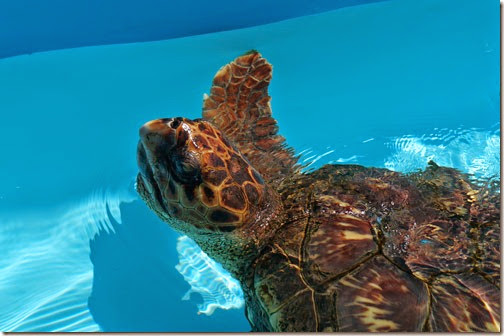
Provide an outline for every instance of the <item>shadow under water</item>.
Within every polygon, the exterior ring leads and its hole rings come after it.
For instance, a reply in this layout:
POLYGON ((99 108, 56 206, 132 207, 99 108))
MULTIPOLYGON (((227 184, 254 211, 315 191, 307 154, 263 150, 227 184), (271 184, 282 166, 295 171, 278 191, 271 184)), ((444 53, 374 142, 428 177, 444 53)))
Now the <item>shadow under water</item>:
MULTIPOLYGON (((197 313, 196 305, 201 301, 201 297, 193 294, 190 300, 182 300, 190 287, 175 267, 178 259, 176 247, 178 235, 168 225, 163 223, 140 201, 121 204, 122 223, 113 222, 114 234, 102 232, 91 241, 91 258, 94 268, 93 288, 89 301, 89 308, 93 317, 103 331, 132 332, 192 331, 201 332, 210 330, 223 332, 230 331, 237 332, 250 330, 242 309, 222 310, 217 308, 211 317, 197 313)), ((204 284, 214 279, 202 279, 204 284)))

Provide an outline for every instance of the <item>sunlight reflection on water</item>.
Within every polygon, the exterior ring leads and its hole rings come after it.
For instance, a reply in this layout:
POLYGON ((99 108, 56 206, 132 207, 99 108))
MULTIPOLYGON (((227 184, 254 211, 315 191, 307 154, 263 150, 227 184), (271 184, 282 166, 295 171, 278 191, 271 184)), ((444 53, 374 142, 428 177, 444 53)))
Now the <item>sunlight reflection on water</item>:
POLYGON ((95 324, 87 306, 87 301, 92 289, 93 273, 93 266, 89 258, 90 250, 89 240, 102 230, 109 231, 113 230, 108 214, 120 223, 121 217, 119 206, 122 202, 130 202, 137 196, 128 191, 113 192, 100 190, 78 203, 58 209, 36 213, 11 215, 6 218, 0 218, 0 256, 0 327, 1 331, 79 331, 84 332, 99 331, 99 327, 95 324))
POLYGON ((435 129, 432 133, 419 136, 405 135, 394 139, 385 144, 394 151, 389 157, 385 159, 384 167, 395 171, 408 172, 425 168, 429 160, 435 161, 438 165, 456 168, 473 175, 477 178, 500 178, 500 129, 496 125, 490 131, 475 129, 458 129, 454 130, 442 129, 435 129))
POLYGON ((239 282, 233 278, 217 263, 211 259, 187 236, 182 236, 178 238, 177 249, 179 256, 179 264, 175 267, 183 276, 186 281, 191 285, 191 289, 184 295, 183 299, 188 300, 192 292, 201 294, 204 303, 198 305, 199 313, 210 315, 218 308, 223 309, 242 308, 244 304, 243 294, 239 282))

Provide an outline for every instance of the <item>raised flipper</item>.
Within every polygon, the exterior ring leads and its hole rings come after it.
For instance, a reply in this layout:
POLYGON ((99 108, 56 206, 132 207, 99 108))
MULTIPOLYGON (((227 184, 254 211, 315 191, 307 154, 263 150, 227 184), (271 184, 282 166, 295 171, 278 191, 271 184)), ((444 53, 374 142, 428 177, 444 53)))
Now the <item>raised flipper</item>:
POLYGON ((219 128, 238 148, 261 174, 265 180, 271 183, 298 171, 297 159, 292 148, 287 147, 284 138, 278 134, 278 128, 276 120, 272 118, 268 88, 272 75, 272 66, 256 51, 250 51, 221 68, 214 77, 209 97, 205 95, 203 107, 203 117, 219 128))

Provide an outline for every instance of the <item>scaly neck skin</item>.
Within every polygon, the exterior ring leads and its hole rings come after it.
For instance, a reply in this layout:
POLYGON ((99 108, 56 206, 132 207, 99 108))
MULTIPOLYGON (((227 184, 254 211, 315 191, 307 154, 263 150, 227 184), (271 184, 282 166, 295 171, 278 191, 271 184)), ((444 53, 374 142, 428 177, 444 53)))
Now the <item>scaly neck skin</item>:
POLYGON ((279 195, 273 188, 266 186, 265 193, 262 198, 263 202, 257 206, 257 210, 250 217, 249 221, 230 233, 218 232, 202 232, 189 224, 171 217, 167 213, 158 197, 152 197, 150 191, 147 190, 138 176, 137 190, 140 196, 146 203, 160 218, 174 229, 188 236, 196 242, 201 248, 206 253, 213 259, 218 262, 238 280, 245 281, 251 269, 250 265, 258 255, 261 248, 267 244, 284 221, 282 216, 283 208, 279 195))
POLYGON ((250 266, 257 256, 262 247, 273 237, 276 231, 283 222, 281 218, 282 208, 281 202, 277 193, 268 187, 267 193, 264 198, 264 203, 259 208, 260 210, 252 216, 249 222, 242 225, 241 227, 230 233, 211 233, 201 234, 194 232, 186 232, 202 249, 206 253, 213 259, 218 262, 237 279, 242 282, 246 280, 251 270, 250 266))

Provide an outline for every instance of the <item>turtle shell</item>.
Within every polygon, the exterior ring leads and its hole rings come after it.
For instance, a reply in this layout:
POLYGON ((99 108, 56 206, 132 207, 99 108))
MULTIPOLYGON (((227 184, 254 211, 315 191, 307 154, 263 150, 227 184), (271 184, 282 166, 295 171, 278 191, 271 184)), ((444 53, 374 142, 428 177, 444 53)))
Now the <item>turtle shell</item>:
POLYGON ((254 264, 254 276, 248 292, 248 316, 255 331, 442 331, 446 332, 467 331, 500 331, 500 264, 499 217, 500 201, 497 193, 472 184, 466 176, 453 169, 439 167, 433 163, 424 172, 406 175, 382 169, 353 166, 326 165, 317 171, 284 182, 280 187, 285 213, 285 223, 254 264))

